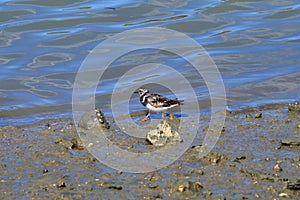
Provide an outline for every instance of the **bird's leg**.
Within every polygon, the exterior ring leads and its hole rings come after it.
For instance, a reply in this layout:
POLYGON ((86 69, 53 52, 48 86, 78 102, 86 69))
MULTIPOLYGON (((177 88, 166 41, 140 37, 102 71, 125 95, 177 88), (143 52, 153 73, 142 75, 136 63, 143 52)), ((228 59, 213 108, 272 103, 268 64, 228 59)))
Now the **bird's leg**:
POLYGON ((165 120, 164 113, 163 111, 162 114, 162 120, 165 120))
POLYGON ((149 116, 151 115, 150 111, 148 111, 148 112, 145 117, 146 118, 144 118, 140 121, 143 122, 147 121, 149 116))

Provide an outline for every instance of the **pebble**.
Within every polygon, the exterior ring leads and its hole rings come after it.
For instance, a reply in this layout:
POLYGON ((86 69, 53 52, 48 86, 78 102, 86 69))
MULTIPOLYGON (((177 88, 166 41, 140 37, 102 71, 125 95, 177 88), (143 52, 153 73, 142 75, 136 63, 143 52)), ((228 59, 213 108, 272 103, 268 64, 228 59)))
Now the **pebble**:
POLYGON ((279 196, 281 197, 288 198, 290 196, 286 193, 280 193, 279 196))
POLYGON ((267 157, 266 156, 265 161, 270 161, 270 159, 271 158, 267 157))
POLYGON ((274 167, 273 169, 276 171, 282 171, 282 169, 279 164, 278 162, 274 167))
POLYGON ((94 144, 93 143, 89 143, 87 146, 88 148, 89 146, 89 148, 94 146, 94 144))
POLYGON ((262 113, 258 113, 256 114, 255 115, 256 120, 258 118, 262 118, 262 113))
MULTIPOLYGON (((58 188, 62 188, 66 187, 66 186, 65 182, 62 181, 58 183, 57 186, 58 188)), ((55 185, 55 184, 54 183, 54 185, 55 185)))
POLYGON ((300 146, 300 137, 296 136, 292 137, 281 139, 281 145, 284 146, 300 146))

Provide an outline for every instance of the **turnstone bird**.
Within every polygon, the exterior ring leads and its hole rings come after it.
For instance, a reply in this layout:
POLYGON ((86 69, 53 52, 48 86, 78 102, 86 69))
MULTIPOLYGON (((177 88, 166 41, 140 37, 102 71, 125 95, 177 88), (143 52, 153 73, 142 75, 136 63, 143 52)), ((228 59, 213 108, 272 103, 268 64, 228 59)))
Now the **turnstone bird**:
POLYGON ((172 100, 165 97, 161 95, 157 94, 150 94, 148 89, 142 88, 139 89, 139 90, 134 93, 139 93, 140 97, 140 100, 141 104, 149 109, 146 115, 147 116, 140 121, 144 122, 147 121, 147 120, 151 113, 150 114, 151 111, 156 112, 162 112, 162 118, 164 121, 164 112, 169 109, 174 107, 179 106, 183 103, 183 100, 178 100, 176 99, 172 100))

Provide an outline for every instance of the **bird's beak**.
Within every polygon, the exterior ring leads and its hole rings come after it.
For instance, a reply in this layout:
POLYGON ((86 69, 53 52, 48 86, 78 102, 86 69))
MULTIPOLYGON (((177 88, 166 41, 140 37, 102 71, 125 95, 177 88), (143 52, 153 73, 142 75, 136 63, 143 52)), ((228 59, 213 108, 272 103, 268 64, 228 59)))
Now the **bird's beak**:
POLYGON ((137 91, 134 91, 135 94, 139 93, 138 89, 137 91))

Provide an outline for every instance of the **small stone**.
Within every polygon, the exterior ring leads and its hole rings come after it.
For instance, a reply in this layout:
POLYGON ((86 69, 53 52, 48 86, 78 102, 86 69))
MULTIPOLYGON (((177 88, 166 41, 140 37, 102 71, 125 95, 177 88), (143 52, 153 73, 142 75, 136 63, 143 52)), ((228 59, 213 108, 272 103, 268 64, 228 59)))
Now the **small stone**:
POLYGON ((300 146, 300 138, 299 136, 296 136, 292 137, 281 139, 281 145, 284 146, 300 146))
POLYGON ((267 157, 266 156, 265 161, 270 161, 270 159, 271 158, 267 157))
POLYGON ((290 196, 286 193, 280 193, 279 196, 281 197, 288 198, 290 196))
POLYGON ((194 181, 196 182, 190 183, 190 189, 191 191, 196 193, 197 192, 201 191, 203 188, 203 187, 199 181, 194 181))
POLYGON ((49 131, 52 127, 50 123, 47 123, 46 126, 46 127, 49 131))
POLYGON ((298 123, 297 128, 300 129, 300 124, 299 125, 298 123))
POLYGON ((178 180, 172 185, 174 185, 173 188, 177 191, 181 193, 189 192, 196 193, 200 192, 203 188, 203 187, 199 181, 191 182, 193 181, 183 180, 178 180))
POLYGON ((282 171, 282 169, 279 164, 278 162, 274 167, 274 170, 277 171, 282 171))
POLYGON ((243 155, 238 157, 237 156, 236 160, 245 160, 246 158, 247 157, 243 155))
POLYGON ((58 183, 57 186, 58 188, 62 188, 66 187, 66 186, 65 182, 62 181, 58 183))
POLYGON ((110 189, 121 190, 123 189, 123 187, 119 185, 109 185, 111 186, 106 187, 110 189))
POLYGON ((189 181, 185 180, 179 180, 175 182, 175 186, 177 186, 177 191, 181 192, 181 193, 187 190, 190 186, 190 185, 189 181))
POLYGON ((259 113, 255 114, 255 116, 256 120, 257 118, 261 118, 262 117, 262 113, 259 113))
POLYGON ((48 173, 48 169, 44 169, 43 172, 43 174, 48 173))
POLYGON ((117 174, 122 174, 124 172, 121 170, 117 170, 117 174))
POLYGON ((94 144, 92 143, 90 143, 86 146, 89 148, 94 146, 94 144))

